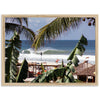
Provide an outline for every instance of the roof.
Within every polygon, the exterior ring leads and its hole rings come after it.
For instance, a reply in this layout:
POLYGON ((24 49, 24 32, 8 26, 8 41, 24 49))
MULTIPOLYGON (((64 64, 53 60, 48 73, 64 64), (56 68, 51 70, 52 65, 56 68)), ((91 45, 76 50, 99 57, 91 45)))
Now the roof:
POLYGON ((91 76, 95 76, 95 65, 93 65, 90 67, 82 69, 84 70, 77 71, 73 74, 80 75, 86 75, 91 76))
POLYGON ((85 69, 90 67, 94 65, 88 63, 88 64, 84 62, 84 63, 79 64, 79 66, 75 67, 74 67, 76 72, 80 72, 85 69))

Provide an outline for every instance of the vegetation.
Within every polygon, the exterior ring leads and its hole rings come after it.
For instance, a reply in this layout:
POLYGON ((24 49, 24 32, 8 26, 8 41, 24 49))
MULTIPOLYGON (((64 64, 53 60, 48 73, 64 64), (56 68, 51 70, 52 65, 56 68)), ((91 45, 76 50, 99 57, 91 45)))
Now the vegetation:
MULTIPOLYGON (((82 18, 78 18, 74 17, 75 18, 69 17, 65 17, 61 18, 56 18, 55 20, 43 27, 39 30, 37 35, 35 35, 33 31, 27 27, 28 25, 28 23, 27 18, 10 18, 6 18, 5 25, 5 30, 8 35, 9 32, 13 32, 15 33, 11 39, 6 41, 6 45, 5 52, 6 50, 5 58, 6 56, 5 69, 5 82, 23 82, 23 79, 25 79, 27 75, 28 68, 28 64, 26 60, 24 60, 21 66, 21 68, 18 74, 17 75, 18 70, 16 65, 18 62, 19 50, 21 47, 21 43, 19 34, 20 35, 22 32, 27 38, 28 39, 32 40, 34 39, 33 45, 32 46, 36 49, 44 45, 44 41, 45 39, 48 40, 54 39, 61 34, 61 33, 70 29, 70 27, 74 28, 78 27, 79 23, 81 22, 82 18), (6 20, 10 19, 10 22, 6 20), (14 31, 16 30, 17 32, 14 32, 14 31), (24 25, 25 24, 26 24, 26 26, 24 25), (23 23, 24 22, 24 24, 23 23)), ((37 77, 36 78, 33 82, 32 80, 33 83, 37 82, 41 83, 42 82, 49 82, 52 80, 55 82, 64 82, 66 83, 71 82, 75 82, 73 75, 72 75, 75 70, 74 67, 75 65, 77 68, 79 61, 76 55, 80 55, 80 56, 84 53, 85 49, 83 45, 87 45, 87 39, 82 35, 81 39, 80 40, 73 51, 72 52, 67 60, 70 62, 68 63, 67 63, 66 67, 63 67, 63 60, 61 67, 56 69, 45 72, 44 69, 43 65, 41 63, 42 70, 42 74, 37 77)), ((91 22, 88 22, 92 24, 93 25, 95 25, 95 19, 93 18, 86 18, 91 22)), ((86 19, 85 17, 83 20, 84 22, 86 19)), ((91 25, 89 24, 88 24, 89 26, 91 25)))
POLYGON ((21 66, 18 74, 16 80, 16 82, 24 82, 24 79, 28 78, 27 77, 28 68, 28 64, 25 58, 21 66))
MULTIPOLYGON (((5 55, 6 59, 5 66, 5 82, 12 82, 10 83, 14 82, 18 82, 23 81, 18 79, 20 78, 22 73, 20 75, 18 74, 20 76, 18 77, 17 76, 18 69, 16 65, 18 61, 19 51, 20 47, 21 49, 21 45, 20 36, 18 36, 22 33, 24 33, 24 34, 27 39, 34 40, 35 36, 35 34, 32 30, 28 28, 28 22, 27 18, 16 18, 10 17, 12 18, 5 18, 5 31, 7 34, 14 33, 13 37, 9 40, 6 40, 6 44, 5 53, 6 53, 5 55), (17 81, 16 81, 16 77, 17 77, 17 81)), ((25 60, 24 63, 26 63, 25 60)), ((21 73, 22 71, 23 71, 22 69, 21 73)), ((24 76, 23 78, 25 78, 24 76)))
POLYGON ((20 38, 18 34, 17 35, 17 31, 16 33, 15 31, 13 36, 10 40, 6 40, 5 56, 6 57, 5 68, 5 74, 6 72, 5 81, 8 82, 15 82, 16 81, 17 71, 17 66, 16 65, 18 61, 19 51, 17 50, 21 48, 21 41, 18 39, 20 38))
POLYGON ((88 20, 88 26, 92 26, 91 25, 95 26, 95 18, 93 17, 86 17, 88 18, 83 18, 83 22, 84 21, 88 20))
POLYGON ((42 74, 43 72, 44 74, 45 70, 43 64, 41 63, 42 74))
POLYGON ((71 28, 69 27, 76 28, 78 26, 81 21, 81 18, 79 18, 73 17, 75 18, 70 17, 66 17, 60 18, 61 17, 55 19, 55 20, 41 28, 42 29, 38 30, 38 35, 36 35, 36 37, 34 41, 32 46, 36 49, 37 49, 42 46, 44 45, 44 41, 45 39, 48 40, 54 39, 59 36, 62 32, 67 31, 69 29, 71 28))
POLYGON ((32 30, 28 28, 28 19, 26 18, 20 18, 14 17, 16 18, 10 17, 12 18, 5 18, 5 31, 7 34, 14 33, 14 31, 17 31, 18 34, 23 34, 26 38, 30 40, 34 40, 35 36, 35 34, 32 30))
POLYGON ((42 46, 44 46, 44 41, 45 39, 48 40, 54 39, 60 35, 61 35, 62 32, 67 31, 72 27, 73 28, 75 28, 79 26, 82 21, 84 21, 88 20, 88 25, 91 26, 91 25, 95 26, 95 18, 93 17, 82 18, 80 17, 58 17, 50 23, 46 25, 40 29, 38 30, 38 34, 36 35, 32 30, 28 28, 28 18, 20 18, 14 17, 16 18, 10 17, 12 18, 6 18, 5 21, 5 29, 6 33, 13 32, 16 30, 19 34, 23 33, 27 39, 34 40, 32 46, 32 48, 33 46, 36 50, 42 46))
POLYGON ((28 66, 27 60, 26 62, 25 58, 22 64, 19 73, 18 71, 17 64, 18 62, 19 50, 21 47, 21 43, 19 35, 17 32, 16 33, 15 31, 13 36, 10 40, 6 40, 6 45, 5 52, 6 54, 5 55, 6 59, 5 64, 5 75, 6 73, 5 78, 5 82, 11 82, 9 83, 16 82, 23 82, 23 78, 24 80, 27 76, 28 66))
POLYGON ((44 46, 44 41, 45 39, 50 41, 51 39, 55 39, 57 37, 63 33, 61 32, 67 31, 72 27, 73 28, 77 28, 80 24, 82 21, 86 21, 87 20, 88 21, 88 25, 91 26, 91 25, 95 26, 95 18, 91 17, 84 18, 78 17, 59 17, 57 18, 50 23, 46 25, 40 29, 38 30, 38 34, 36 36, 34 41, 32 45, 32 48, 33 46, 36 50, 42 46, 44 46))
POLYGON ((47 71, 48 72, 43 72, 42 74, 37 77, 36 78, 36 79, 31 82, 33 83, 40 83, 53 81, 54 82, 60 83, 64 82, 62 83, 76 82, 74 79, 73 74, 73 72, 75 72, 74 66, 77 67, 79 62, 79 60, 76 55, 78 55, 82 56, 82 54, 83 54, 85 50, 84 45, 87 45, 87 39, 82 35, 81 39, 80 39, 75 48, 71 53, 67 60, 69 61, 66 66, 67 67, 63 67, 63 60, 62 63, 61 67, 60 67, 56 69, 47 71))
MULTIPOLYGON (((74 66, 78 66, 79 61, 76 55, 80 55, 81 56, 84 52, 85 50, 84 45, 87 45, 87 39, 82 35, 81 39, 80 39, 75 48, 71 53, 67 60, 69 61, 66 66, 65 68, 63 64, 63 59, 62 62, 61 67, 60 67, 56 69, 45 72, 44 69, 44 67, 41 63, 42 72, 37 78, 33 81, 31 82, 34 83, 38 82, 40 83, 45 82, 49 82, 53 80, 53 81, 58 83, 61 82, 59 83, 64 82, 64 83, 73 82, 77 82, 74 80, 73 73, 74 72, 75 72, 74 66)), ((6 56, 5 54, 6 59, 6 63, 4 64, 6 64, 5 69, 6 74, 5 78, 5 82, 25 82, 23 81, 26 77, 27 79, 28 64, 25 58, 24 60, 18 73, 18 69, 17 66, 19 53, 18 49, 19 50, 21 46, 21 43, 19 35, 17 32, 15 32, 13 37, 9 40, 7 40, 6 46, 5 51, 6 49, 6 56)))

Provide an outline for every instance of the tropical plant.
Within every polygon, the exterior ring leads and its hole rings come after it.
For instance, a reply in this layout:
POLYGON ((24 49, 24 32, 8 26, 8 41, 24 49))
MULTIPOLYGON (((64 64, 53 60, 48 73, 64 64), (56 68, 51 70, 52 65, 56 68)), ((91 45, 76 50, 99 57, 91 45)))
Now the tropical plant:
POLYGON ((62 17, 64 18, 58 17, 60 18, 56 18, 55 20, 41 28, 41 29, 38 30, 38 34, 35 39, 32 46, 36 49, 37 49, 42 46, 44 45, 44 41, 45 39, 48 40, 54 39, 58 36, 63 32, 68 30, 69 29, 71 28, 69 27, 76 28, 78 26, 81 21, 81 18, 72 17, 74 18, 70 17, 62 17))
POLYGON ((41 63, 42 74, 45 70, 43 64, 41 63))
POLYGON ((79 62, 79 60, 76 55, 78 55, 82 56, 85 50, 84 45, 87 45, 87 39, 82 35, 81 39, 79 41, 74 49, 69 56, 67 60, 70 62, 68 62, 66 67, 62 67, 63 65, 63 60, 62 63, 61 67, 60 67, 56 69, 50 70, 46 72, 43 73, 37 77, 36 78, 36 79, 31 82, 33 83, 38 83, 49 82, 53 80, 53 82, 61 83, 64 82, 64 83, 75 82, 73 75, 73 72, 75 72, 74 66, 77 67, 79 62))
POLYGON ((10 17, 6 17, 5 20, 5 32, 8 34, 12 33, 16 30, 19 34, 23 33, 23 36, 24 34, 26 38, 32 40, 35 38, 35 34, 32 30, 28 28, 28 19, 26 18, 22 18, 12 17, 8 18, 10 17))
MULTIPOLYGON (((7 45, 5 50, 6 52, 5 51, 6 55, 5 53, 6 60, 5 65, 5 82, 16 82, 16 77, 17 75, 18 69, 16 65, 18 61, 19 51, 18 49, 22 48, 21 47, 21 43, 19 35, 22 33, 24 33, 24 34, 27 38, 28 39, 33 40, 35 38, 35 34, 32 30, 27 27, 28 26, 28 22, 27 18, 16 18, 10 17, 12 18, 5 18, 5 31, 7 34, 10 33, 12 33, 13 31, 14 33, 13 37, 9 40, 6 40, 6 45, 7 45), (25 25, 26 23, 26 27, 25 25), (14 32, 14 31, 15 31, 17 32, 14 32)), ((21 81, 18 76, 17 79, 18 82, 21 81)), ((18 74, 20 76, 21 78, 21 73, 20 75, 18 74)))
POLYGON ((16 78, 16 82, 24 82, 24 79, 28 78, 27 77, 28 68, 28 64, 25 58, 21 66, 17 76, 16 78))
POLYGON ((16 33, 15 31, 13 36, 10 40, 6 40, 5 55, 6 59, 5 64, 5 74, 6 74, 5 78, 5 82, 15 82, 16 81, 17 71, 17 66, 16 65, 18 61, 19 51, 19 50, 21 47, 21 41, 19 40, 20 38, 18 33, 17 35, 17 31, 16 33))
POLYGON ((16 65, 18 61, 19 51, 17 50, 21 48, 21 42, 19 38, 21 38, 18 36, 22 33, 24 33, 24 34, 27 38, 28 39, 33 40, 35 38, 35 34, 32 30, 27 27, 28 26, 28 22, 27 18, 15 18, 11 17, 11 18, 6 17, 5 20, 5 32, 8 34, 14 32, 14 35, 13 36, 10 40, 6 40, 6 46, 7 44, 6 48, 5 52, 6 50, 6 56, 5 54, 6 60, 5 71, 6 75, 5 78, 5 82, 16 82, 17 71, 17 67, 16 65), (15 32, 13 31, 17 31, 15 32))
POLYGON ((23 64, 22 62, 19 72, 17 67, 19 52, 20 47, 21 49, 21 43, 19 35, 15 30, 14 34, 10 40, 6 40, 5 55, 6 59, 5 64, 5 75, 6 73, 5 78, 5 82, 11 82, 9 83, 16 82, 25 82, 23 81, 27 76, 28 68, 28 64, 25 58, 23 62, 23 64))
POLYGON ((67 31, 72 27, 73 28, 77 28, 80 24, 82 21, 86 21, 87 19, 88 25, 88 26, 92 26, 91 25, 95 26, 95 18, 93 17, 83 17, 85 18, 79 17, 59 17, 57 18, 50 23, 46 25, 40 29, 38 30, 38 34, 37 34, 35 39, 32 45, 32 48, 33 46, 36 50, 42 46, 44 46, 44 42, 45 40, 49 40, 50 41, 52 39, 54 39, 60 35, 65 31, 67 31))
POLYGON ((38 31, 38 35, 35 35, 35 34, 32 30, 28 28, 28 18, 25 18, 21 17, 23 18, 12 17, 8 18, 10 17, 6 17, 5 20, 5 29, 6 33, 11 33, 11 31, 14 32, 16 30, 19 34, 23 33, 27 39, 34 40, 32 47, 35 47, 33 48, 37 49, 42 46, 44 45, 44 41, 45 39, 48 40, 54 39, 60 35, 61 35, 62 32, 65 31, 69 30, 71 27, 74 28, 78 27, 80 23, 83 19, 84 22, 87 18, 88 22, 89 20, 88 24, 89 26, 94 25, 95 27, 95 18, 93 17, 82 18, 80 17, 59 17, 54 20, 50 23, 46 25, 39 30, 38 31))
POLYGON ((95 18, 93 17, 86 17, 88 18, 83 18, 83 21, 87 21, 86 20, 88 21, 88 26, 92 26, 91 25, 95 26, 95 18))

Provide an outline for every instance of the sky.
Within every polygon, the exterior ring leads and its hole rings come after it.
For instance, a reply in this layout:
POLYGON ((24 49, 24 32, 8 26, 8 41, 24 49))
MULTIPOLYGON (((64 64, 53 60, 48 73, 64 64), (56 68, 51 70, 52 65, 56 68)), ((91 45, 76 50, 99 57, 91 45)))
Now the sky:
MULTIPOLYGON (((71 28, 70 30, 63 32, 60 36, 55 39, 58 40, 79 40, 82 34, 89 40, 95 40, 95 27, 93 26, 88 26, 88 24, 85 20, 85 23, 83 20, 82 22, 78 27, 78 28, 73 29, 71 28)), ((34 31, 36 33, 37 33, 37 29, 38 30, 55 19, 56 18, 50 17, 52 18, 46 17, 48 18, 44 17, 35 17, 37 18, 33 17, 35 18, 28 18, 28 27, 34 31)), ((25 40, 26 39, 23 35, 22 33, 21 35, 21 40, 25 40)), ((7 34, 6 39, 8 39, 12 36, 10 35, 8 35, 7 34)))

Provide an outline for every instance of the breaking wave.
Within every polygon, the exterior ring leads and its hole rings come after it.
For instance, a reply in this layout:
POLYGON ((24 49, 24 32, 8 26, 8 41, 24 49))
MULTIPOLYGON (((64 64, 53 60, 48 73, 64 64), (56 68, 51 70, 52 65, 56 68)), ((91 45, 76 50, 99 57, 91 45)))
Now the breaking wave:
POLYGON ((23 50, 19 53, 24 54, 40 54, 42 52, 44 54, 68 54, 72 51, 70 50, 61 50, 55 49, 48 47, 46 48, 42 48, 36 51, 35 50, 31 48, 24 50, 23 50))

